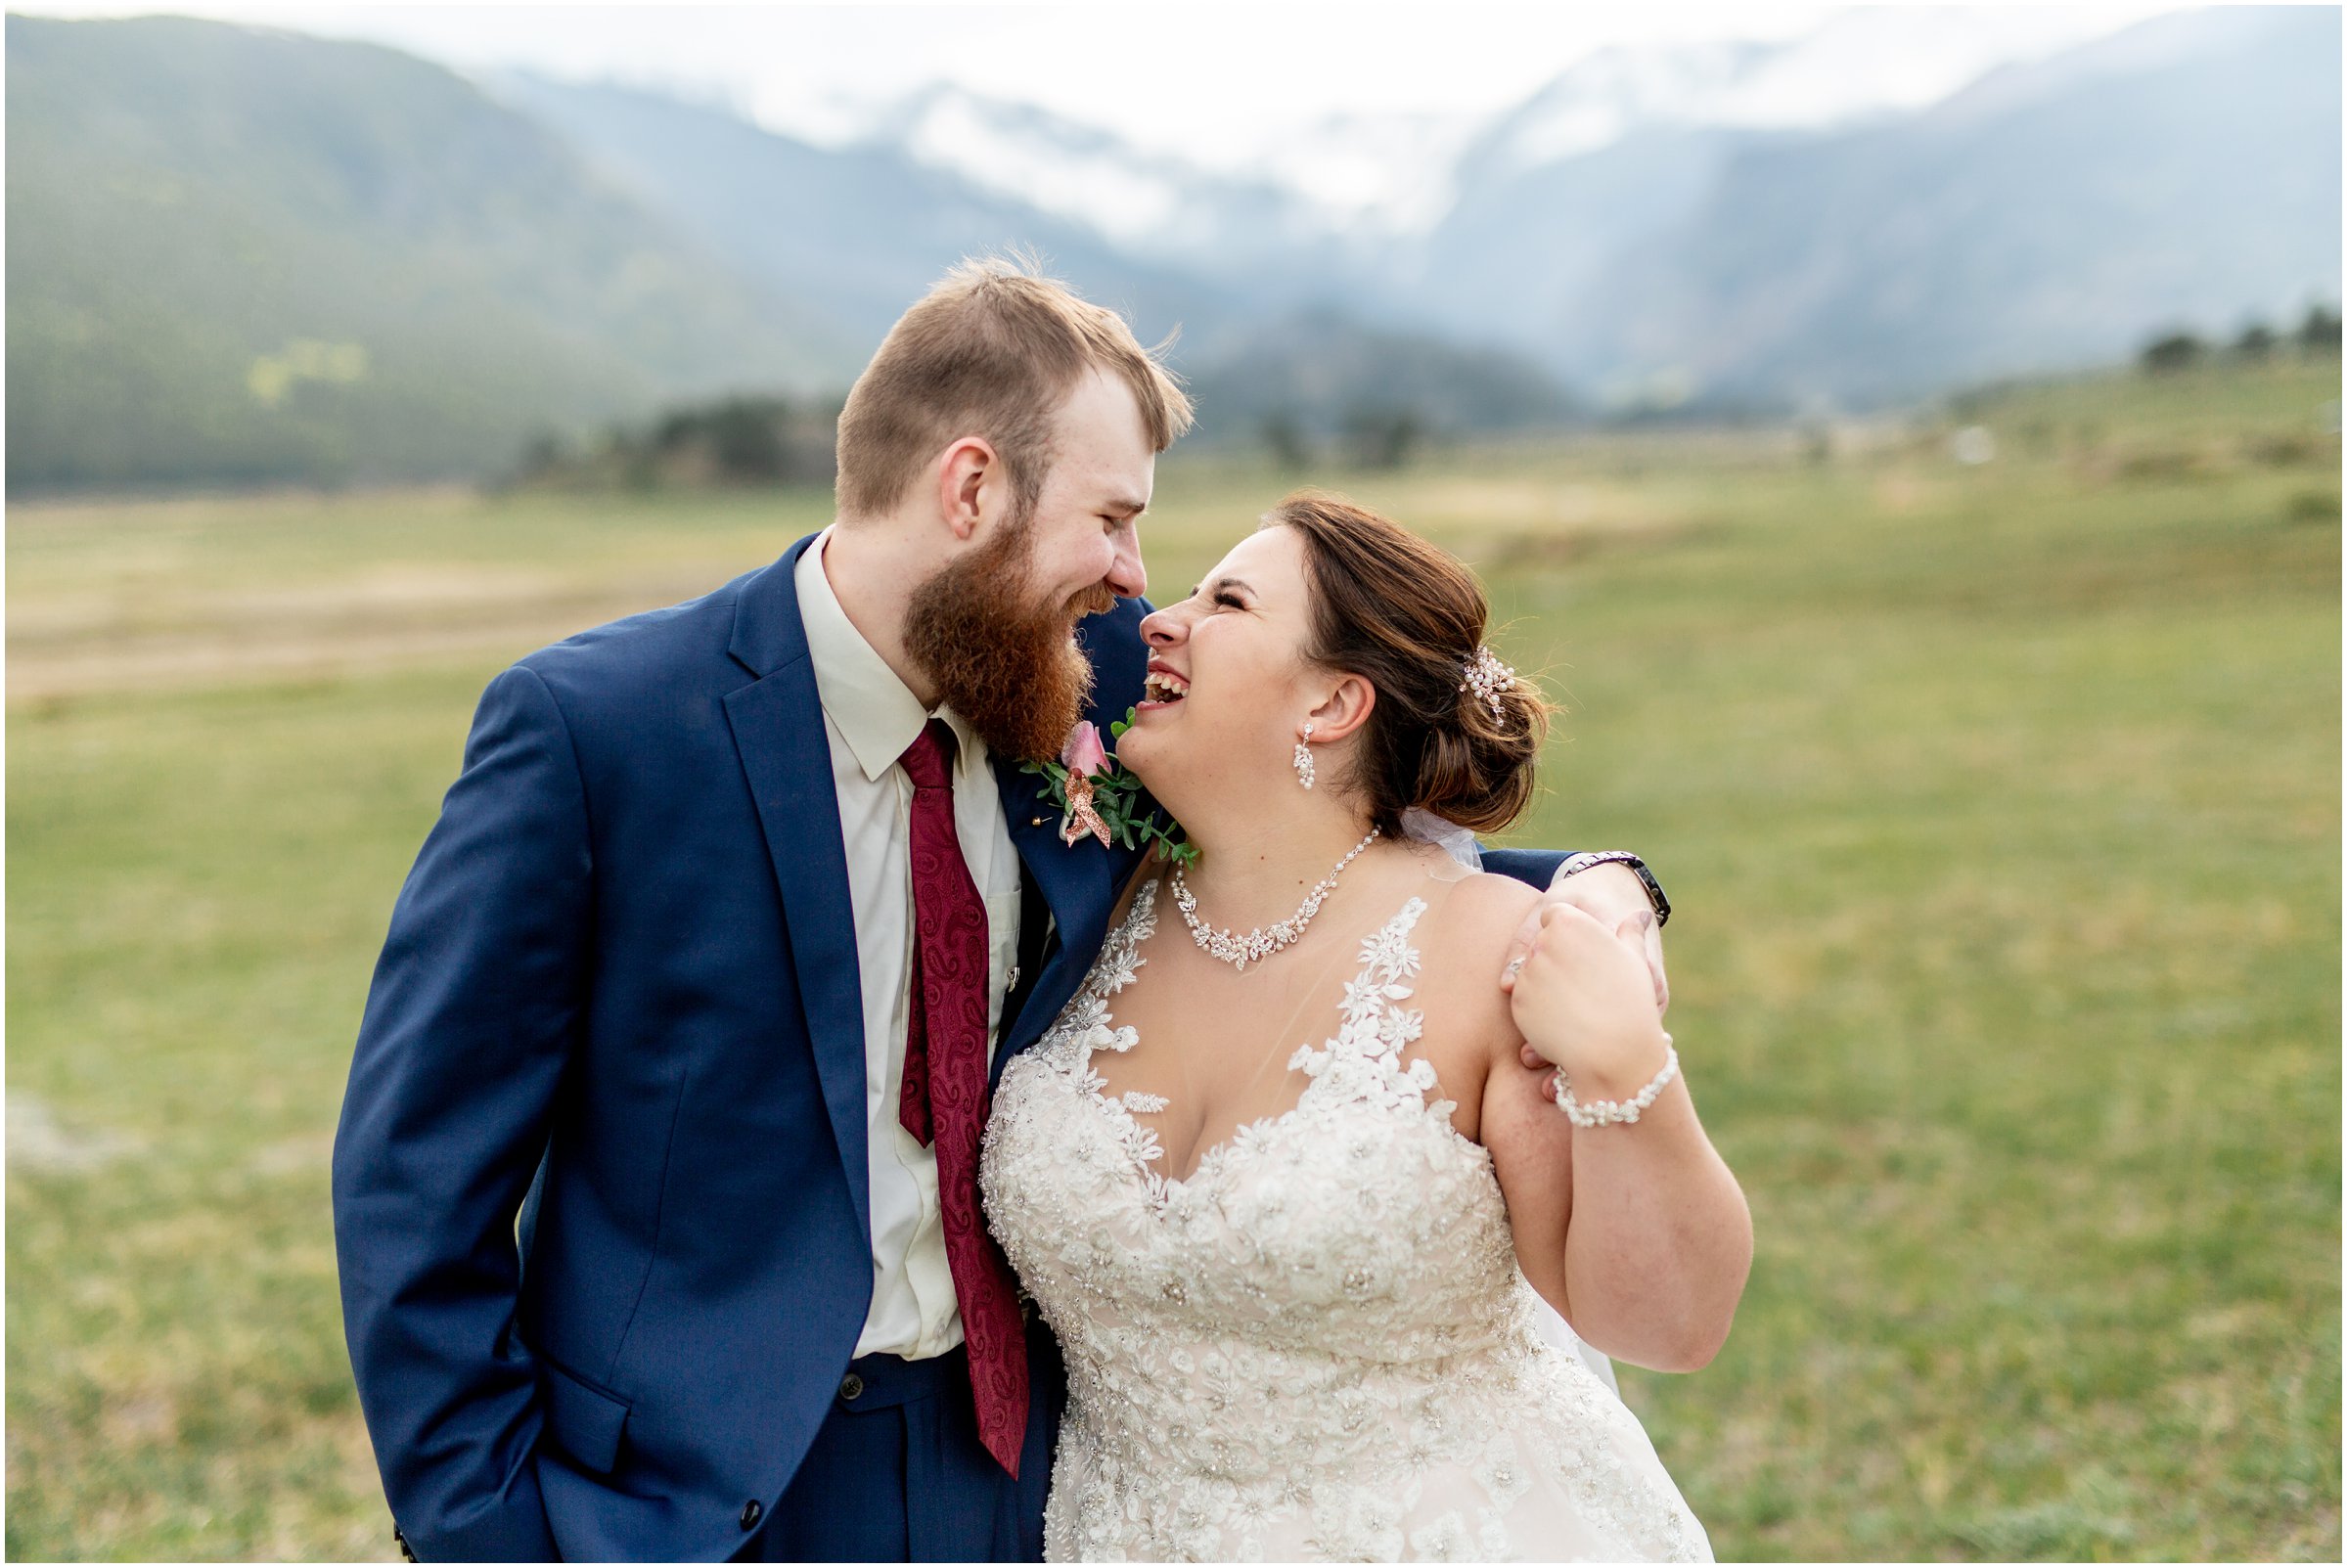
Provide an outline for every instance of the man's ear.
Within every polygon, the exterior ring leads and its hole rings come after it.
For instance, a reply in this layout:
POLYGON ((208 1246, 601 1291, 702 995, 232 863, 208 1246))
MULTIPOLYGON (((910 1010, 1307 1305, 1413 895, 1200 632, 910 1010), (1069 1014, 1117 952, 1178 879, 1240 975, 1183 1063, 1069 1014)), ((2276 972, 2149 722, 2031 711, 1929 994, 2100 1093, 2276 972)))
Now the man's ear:
POLYGON ((1355 733, 1366 723, 1376 704, 1377 694, 1373 685, 1358 674, 1345 673, 1335 676, 1323 698, 1306 717, 1312 726, 1314 743, 1336 742, 1355 733))
POLYGON ((936 470, 939 515, 960 542, 968 543, 980 524, 993 489, 1000 486, 1005 472, 994 447, 981 437, 966 435, 947 448, 940 458, 936 470))

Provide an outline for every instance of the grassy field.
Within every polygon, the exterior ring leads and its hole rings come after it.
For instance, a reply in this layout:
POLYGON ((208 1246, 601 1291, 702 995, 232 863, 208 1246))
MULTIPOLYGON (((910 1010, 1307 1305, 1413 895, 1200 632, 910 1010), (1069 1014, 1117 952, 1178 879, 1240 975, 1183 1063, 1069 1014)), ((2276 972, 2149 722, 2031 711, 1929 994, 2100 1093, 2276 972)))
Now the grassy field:
MULTIPOLYGON (((1506 624, 1500 650, 1568 700, 1526 842, 1641 848, 1670 886, 1674 1026, 1704 1118, 1752 1200, 1759 1254, 1735 1335, 1713 1366, 1687 1378, 1625 1371, 1624 1387, 1725 1558, 2338 1558, 2340 1551, 2340 468, 2336 364, 2009 391, 1963 409, 1997 435, 1995 462, 1959 465, 1936 434, 1670 436, 1439 455, 1398 474, 1313 474, 1448 542, 1484 571, 1506 624)), ((771 557, 829 514, 824 496, 589 500, 431 494, 13 508, 8 540, 7 1536, 11 1557, 387 1557, 391 1544, 339 1337, 328 1205, 329 1142, 371 963, 398 882, 455 768, 474 696, 503 662, 573 628, 690 594, 771 557)), ((1175 455, 1146 532, 1160 598, 1180 591, 1288 481, 1264 470, 1175 455)))

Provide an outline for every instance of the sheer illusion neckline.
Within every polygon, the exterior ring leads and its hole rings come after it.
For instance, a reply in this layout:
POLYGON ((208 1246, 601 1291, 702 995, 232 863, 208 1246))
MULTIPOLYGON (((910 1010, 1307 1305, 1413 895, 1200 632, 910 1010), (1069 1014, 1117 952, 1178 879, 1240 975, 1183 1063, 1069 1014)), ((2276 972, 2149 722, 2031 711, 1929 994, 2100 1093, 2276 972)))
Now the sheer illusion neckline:
POLYGON ((1340 1057, 1368 1057, 1384 1069, 1389 1098, 1396 1089, 1432 1114, 1456 1142, 1477 1159, 1489 1158, 1480 1144, 1459 1133, 1451 1121, 1454 1102, 1425 1098, 1438 1085, 1432 1064, 1420 1055, 1404 1066, 1399 1053, 1422 1033, 1422 1013, 1398 1006, 1414 994, 1407 982, 1419 969, 1419 951, 1408 942, 1412 929, 1428 905, 1414 892, 1383 924, 1362 937, 1360 962, 1337 1002, 1343 1022, 1319 1045, 1299 1042, 1286 1061, 1287 1070, 1306 1072, 1308 1082, 1286 1109, 1237 1125, 1226 1137, 1200 1148, 1186 1175, 1168 1177, 1160 1137, 1136 1115, 1159 1113, 1172 1103, 1168 1097, 1136 1089, 1113 1095, 1090 1061, 1100 1050, 1127 1053, 1140 1043, 1137 1026, 1115 1024, 1109 998, 1134 983, 1147 961, 1138 950, 1155 933, 1158 876, 1139 887, 1126 917, 1109 936, 1090 986, 1100 1007, 1099 1021, 1077 1062, 1088 1098, 1113 1125, 1129 1161, 1160 1207, 1175 1194, 1208 1185, 1233 1164, 1307 1112, 1317 1094, 1343 1076, 1327 1071, 1340 1057))

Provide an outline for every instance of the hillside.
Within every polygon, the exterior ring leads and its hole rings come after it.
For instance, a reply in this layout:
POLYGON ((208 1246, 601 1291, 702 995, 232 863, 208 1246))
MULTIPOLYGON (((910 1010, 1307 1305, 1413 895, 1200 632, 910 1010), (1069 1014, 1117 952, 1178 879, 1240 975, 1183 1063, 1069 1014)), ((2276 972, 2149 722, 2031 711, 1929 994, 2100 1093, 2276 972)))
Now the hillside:
POLYGON ((674 393, 745 382, 801 386, 835 381, 855 363, 848 340, 815 315, 746 281, 612 188, 554 136, 442 68, 385 49, 172 19, 62 22, 8 17, 8 478, 11 487, 296 479, 331 482, 432 478, 484 472, 509 460, 530 433, 634 411, 674 393))

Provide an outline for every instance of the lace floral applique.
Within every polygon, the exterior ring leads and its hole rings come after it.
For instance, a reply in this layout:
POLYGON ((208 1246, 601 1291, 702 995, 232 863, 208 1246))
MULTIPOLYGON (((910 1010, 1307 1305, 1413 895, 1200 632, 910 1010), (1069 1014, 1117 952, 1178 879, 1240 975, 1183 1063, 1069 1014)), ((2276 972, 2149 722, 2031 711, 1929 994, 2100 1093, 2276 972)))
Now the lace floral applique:
POLYGON ((1415 994, 1403 981, 1419 973, 1420 957, 1407 938, 1426 905, 1414 897, 1388 924, 1363 941, 1361 972, 1345 986, 1339 1036, 1321 1050, 1301 1049, 1289 1063, 1317 1079, 1331 1076, 1331 1068, 1341 1061, 1347 1065, 1332 1078, 1332 1089, 1393 1110, 1422 1108, 1428 1119, 1448 1127, 1456 1102, 1446 1099, 1428 1101, 1423 1098, 1438 1086, 1433 1064, 1419 1056, 1404 1064, 1401 1053, 1423 1037, 1423 1013, 1398 1006, 1415 994))

